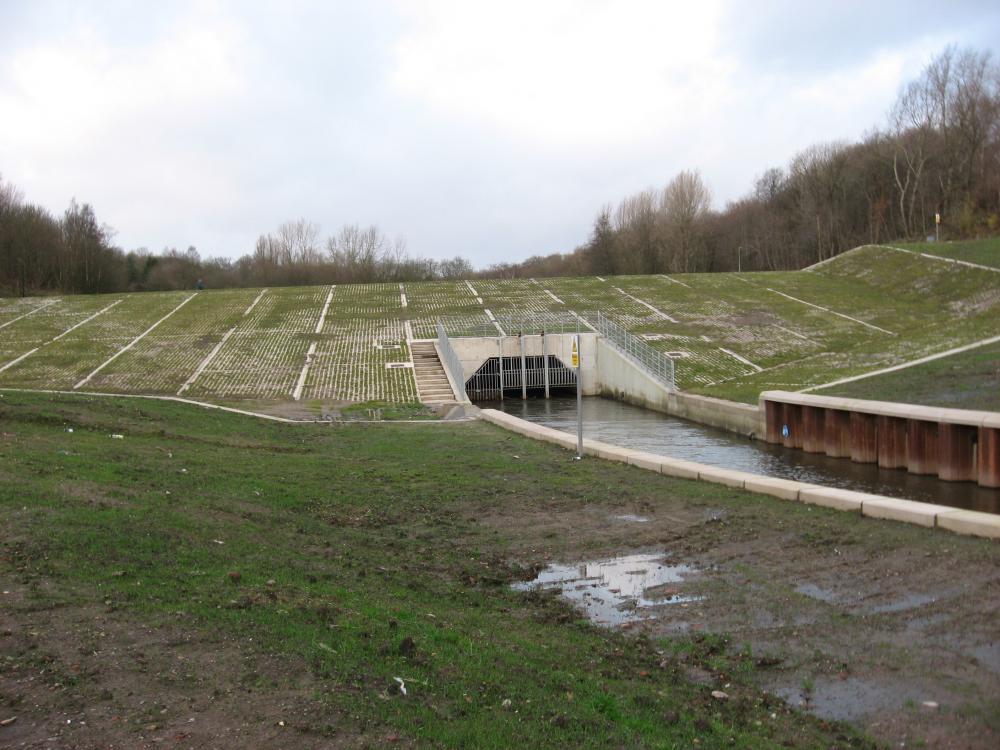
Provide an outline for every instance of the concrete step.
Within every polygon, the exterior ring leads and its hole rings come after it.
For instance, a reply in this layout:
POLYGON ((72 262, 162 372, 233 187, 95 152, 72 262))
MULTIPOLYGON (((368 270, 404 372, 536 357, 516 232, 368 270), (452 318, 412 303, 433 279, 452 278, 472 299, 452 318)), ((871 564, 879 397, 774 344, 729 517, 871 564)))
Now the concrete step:
POLYGON ((455 401, 454 394, 447 376, 439 359, 433 343, 427 342, 410 344, 410 352, 414 367, 414 375, 421 401, 425 403, 442 403, 455 401))

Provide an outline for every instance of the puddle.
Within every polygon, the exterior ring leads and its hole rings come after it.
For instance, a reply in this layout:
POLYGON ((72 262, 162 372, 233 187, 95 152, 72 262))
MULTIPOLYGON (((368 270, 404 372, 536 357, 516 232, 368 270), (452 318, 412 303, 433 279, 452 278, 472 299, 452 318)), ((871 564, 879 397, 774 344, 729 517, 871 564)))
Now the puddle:
POLYGON ((915 617, 910 619, 906 625, 907 632, 925 632, 936 626, 949 620, 949 615, 942 613, 936 614, 924 617, 915 617))
POLYGON ((514 589, 525 591, 540 589, 560 589, 562 596, 572 602, 597 624, 610 627, 643 620, 653 616, 649 609, 665 605, 697 601, 700 597, 682 596, 677 585, 697 570, 687 565, 666 565, 661 554, 639 554, 568 565, 551 565, 543 570, 536 579, 513 584, 514 589))
POLYGON ((650 518, 634 514, 620 514, 613 517, 617 520, 633 523, 648 523, 650 518))
POLYGON ((1000 643, 991 643, 978 646, 972 649, 973 654, 978 663, 985 667, 996 674, 1000 674, 1000 643))
POLYGON ((836 600, 836 595, 829 591, 810 583, 804 583, 795 587, 795 591, 800 594, 826 603, 834 603, 836 600))
POLYGON ((937 597, 931 595, 919 594, 908 594, 896 600, 881 605, 877 605, 869 608, 867 611, 873 614, 880 614, 900 612, 921 607, 933 603, 937 601, 937 597))
POLYGON ((822 719, 836 721, 855 721, 887 709, 900 710, 909 702, 918 704, 927 696, 918 686, 900 683, 884 684, 857 678, 841 679, 817 679, 806 703, 806 693, 799 687, 780 687, 773 692, 792 706, 801 708, 822 719))

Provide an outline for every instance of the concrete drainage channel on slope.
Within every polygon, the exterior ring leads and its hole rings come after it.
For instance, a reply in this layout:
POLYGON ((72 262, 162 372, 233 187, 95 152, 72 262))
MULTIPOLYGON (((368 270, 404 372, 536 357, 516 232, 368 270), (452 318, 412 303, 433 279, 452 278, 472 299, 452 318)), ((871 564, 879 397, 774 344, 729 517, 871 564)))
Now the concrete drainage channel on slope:
MULTIPOLYGON (((856 512, 868 517, 900 521, 933 528, 937 527, 958 533, 1000 539, 1000 516, 993 514, 827 487, 731 470, 620 447, 593 440, 584 439, 584 454, 628 464, 674 477, 706 481, 788 500, 794 500, 844 511, 856 512)), ((530 422, 493 409, 482 409, 481 418, 503 428, 531 438, 556 444, 571 450, 576 448, 576 436, 571 434, 530 422)))

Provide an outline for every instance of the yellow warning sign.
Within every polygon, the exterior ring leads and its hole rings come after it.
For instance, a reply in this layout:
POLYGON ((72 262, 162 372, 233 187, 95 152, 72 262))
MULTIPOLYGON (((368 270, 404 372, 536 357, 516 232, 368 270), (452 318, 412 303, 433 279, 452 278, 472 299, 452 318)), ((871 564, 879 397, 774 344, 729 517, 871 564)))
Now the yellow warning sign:
POLYGON ((579 367, 578 337, 574 337, 572 345, 572 367, 577 368, 579 367))

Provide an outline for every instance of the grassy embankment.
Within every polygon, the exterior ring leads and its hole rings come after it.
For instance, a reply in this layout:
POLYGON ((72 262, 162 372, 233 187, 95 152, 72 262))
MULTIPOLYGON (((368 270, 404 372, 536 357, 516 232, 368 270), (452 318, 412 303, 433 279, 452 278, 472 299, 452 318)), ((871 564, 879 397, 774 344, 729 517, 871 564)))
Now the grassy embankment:
MULTIPOLYGON (((893 401, 944 407, 1000 411, 1000 344, 976 349, 895 372, 819 391, 820 395, 842 396, 856 398, 893 401)), ((906 243, 899 246, 910 250, 973 263, 1000 268, 1000 238, 940 243, 906 243)), ((1000 335, 1000 323, 996 331, 1000 335)))
POLYGON ((975 349, 894 372, 816 391, 817 395, 834 396, 909 403, 952 408, 1000 411, 1000 343, 975 349))
MULTIPOLYGON (((729 509, 733 516, 779 511, 805 515, 804 508, 710 485, 685 482, 599 461, 572 462, 564 451, 516 438, 480 423, 458 425, 290 426, 168 403, 7 393, 0 398, 0 574, 13 621, 92 606, 104 617, 154 628, 183 629, 186 643, 223 636, 261 653, 278 655, 290 670, 313 677, 311 701, 343 719, 336 728, 288 718, 283 746, 293 746, 327 732, 349 743, 392 739, 448 747, 823 747, 858 743, 851 730, 800 715, 751 687, 755 659, 716 636, 654 640, 599 630, 552 597, 514 593, 507 584, 528 573, 512 560, 529 556, 512 533, 479 523, 482 514, 501 508, 513 516, 560 503, 587 506, 617 499, 729 509), (676 658, 681 652, 728 685, 729 700, 712 699, 709 687, 690 683, 676 658), (396 675, 406 679, 407 695, 394 691, 396 675)), ((184 708, 131 717, 128 696, 146 696, 150 707, 166 681, 196 704, 203 666, 141 675, 127 692, 102 683, 102 672, 124 651, 107 630, 81 646, 79 661, 100 650, 90 671, 62 663, 45 649, 46 632, 29 634, 43 645, 14 649, 10 630, 0 671, 0 685, 43 685, 45 700, 107 709, 126 744, 163 730, 193 732, 184 708)), ((3 697, 25 732, 36 699, 9 693, 3 697)), ((283 686, 251 671, 240 677, 247 692, 280 695, 283 686)), ((86 730, 100 734, 104 725, 95 713, 86 730)))
MULTIPOLYGON (((412 370, 387 366, 410 360, 406 336, 434 336, 439 318, 454 332, 493 329, 485 313, 560 313, 600 310, 663 352, 677 352, 677 384, 684 390, 754 404, 763 389, 797 390, 907 362, 997 335, 1000 304, 1000 274, 883 247, 864 247, 808 272, 713 273, 529 280, 478 280, 473 288, 457 281, 404 284, 405 296, 397 285, 371 284, 321 287, 203 291, 191 299, 188 292, 0 301, 0 384, 11 387, 69 389, 148 394, 176 394, 217 401, 288 401, 301 385, 301 401, 333 409, 350 402, 409 403, 418 398, 412 370)), ((980 254, 988 252, 989 242, 969 246, 980 254)), ((934 251, 954 250, 959 246, 941 244, 934 251)))
POLYGON ((935 243, 906 243, 899 246, 907 249, 962 261, 1000 268, 1000 238, 987 238, 989 239, 935 243))

